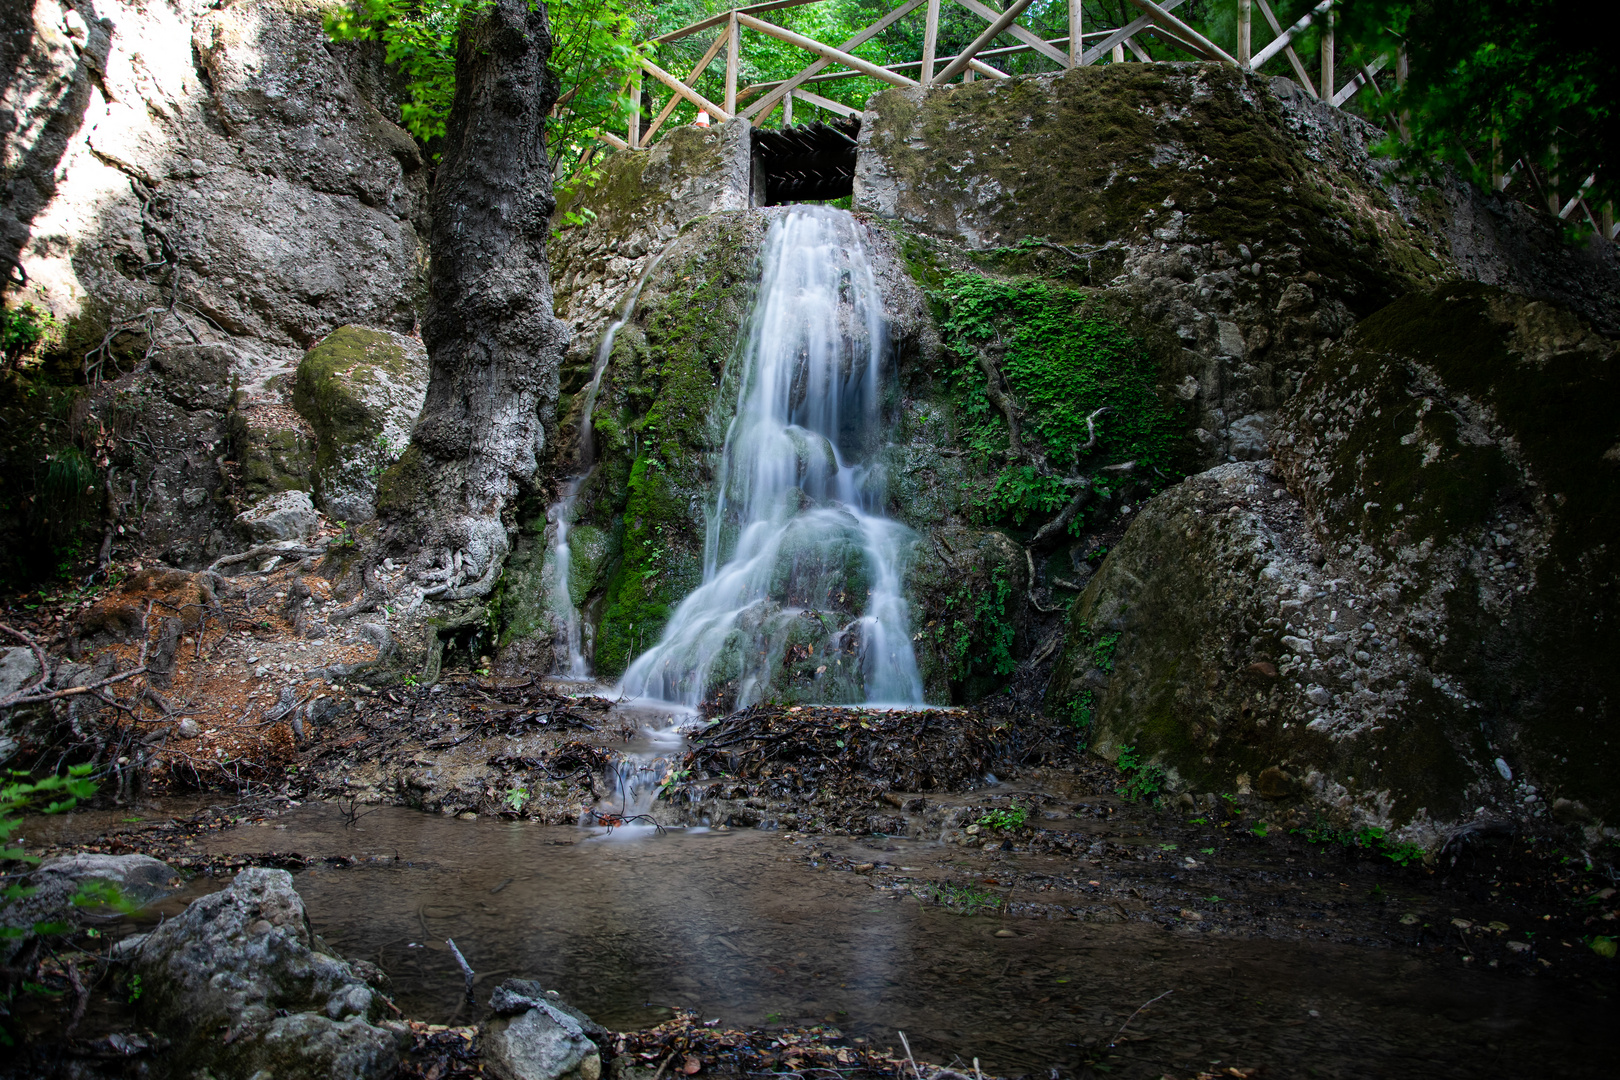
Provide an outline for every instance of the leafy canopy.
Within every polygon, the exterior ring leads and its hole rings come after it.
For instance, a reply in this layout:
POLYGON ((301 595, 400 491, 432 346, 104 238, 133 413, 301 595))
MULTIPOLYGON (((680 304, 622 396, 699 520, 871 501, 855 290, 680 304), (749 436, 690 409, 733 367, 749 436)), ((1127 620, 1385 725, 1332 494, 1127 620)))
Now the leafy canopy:
POLYGON ((1585 199, 1594 208, 1617 197, 1615 167, 1620 143, 1620 50, 1597 28, 1602 22, 1595 4, 1549 0, 1355 0, 1342 13, 1343 36, 1362 56, 1391 55, 1400 44, 1407 50, 1410 73, 1402 87, 1388 82, 1369 110, 1402 118, 1407 130, 1405 142, 1393 137, 1384 148, 1410 164, 1450 163, 1485 187, 1492 171, 1492 138, 1499 140, 1502 165, 1521 159, 1535 168, 1531 181, 1553 195, 1549 177, 1557 175, 1556 194, 1566 201, 1589 176, 1595 177, 1585 199))
MULTIPOLYGON (((558 84, 561 107, 548 123, 547 140, 555 182, 565 188, 583 177, 594 159, 598 133, 620 128, 630 104, 624 86, 639 57, 637 24, 625 8, 611 0, 547 0, 554 45, 549 67, 558 84)), ((405 81, 407 98, 401 105, 403 125, 433 153, 442 138, 454 95, 456 46, 461 22, 486 8, 491 0, 351 0, 350 5, 332 10, 325 18, 326 32, 336 41, 375 41, 384 45, 386 62, 400 72, 405 81)))

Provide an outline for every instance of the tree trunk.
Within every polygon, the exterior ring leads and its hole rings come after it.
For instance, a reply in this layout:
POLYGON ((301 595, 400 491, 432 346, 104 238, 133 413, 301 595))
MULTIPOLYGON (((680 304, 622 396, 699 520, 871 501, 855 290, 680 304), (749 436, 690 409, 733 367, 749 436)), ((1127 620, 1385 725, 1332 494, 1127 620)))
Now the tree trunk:
POLYGON ((405 458, 385 478, 378 498, 389 547, 407 550, 425 595, 458 600, 485 595, 493 588, 509 548, 506 514, 521 487, 531 482, 556 403, 559 367, 570 333, 553 315, 546 249, 553 199, 543 125, 557 93, 547 66, 552 44, 545 8, 528 0, 497 0, 489 10, 462 25, 456 61, 456 89, 430 203, 432 217, 430 295, 422 331, 432 367, 425 405, 405 458))

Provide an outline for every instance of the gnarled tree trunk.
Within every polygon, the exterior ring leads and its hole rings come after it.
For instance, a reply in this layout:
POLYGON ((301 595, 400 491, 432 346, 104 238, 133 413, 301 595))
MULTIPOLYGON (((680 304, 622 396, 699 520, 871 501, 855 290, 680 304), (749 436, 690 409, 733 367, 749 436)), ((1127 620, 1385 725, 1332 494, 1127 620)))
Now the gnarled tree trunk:
POLYGON ((543 126, 557 93, 546 66, 552 44, 544 6, 527 0, 496 0, 491 8, 463 25, 458 46, 455 94, 442 158, 431 195, 431 291, 423 333, 431 363, 431 380, 420 420, 405 458, 384 480, 378 501, 390 548, 413 548, 412 568, 426 595, 452 600, 483 596, 495 585, 509 547, 503 513, 534 474, 547 420, 555 410, 558 366, 568 342, 569 331, 553 314, 546 245, 553 200, 543 126))

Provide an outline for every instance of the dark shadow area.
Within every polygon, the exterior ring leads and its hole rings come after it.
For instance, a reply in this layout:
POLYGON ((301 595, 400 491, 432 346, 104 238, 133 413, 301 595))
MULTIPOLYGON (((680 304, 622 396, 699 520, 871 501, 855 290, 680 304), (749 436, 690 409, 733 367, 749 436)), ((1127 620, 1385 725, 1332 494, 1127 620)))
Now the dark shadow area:
POLYGON ((856 156, 856 142, 862 122, 858 116, 829 123, 816 123, 773 130, 755 129, 752 136, 756 191, 764 190, 763 205, 832 200, 852 195, 856 156))

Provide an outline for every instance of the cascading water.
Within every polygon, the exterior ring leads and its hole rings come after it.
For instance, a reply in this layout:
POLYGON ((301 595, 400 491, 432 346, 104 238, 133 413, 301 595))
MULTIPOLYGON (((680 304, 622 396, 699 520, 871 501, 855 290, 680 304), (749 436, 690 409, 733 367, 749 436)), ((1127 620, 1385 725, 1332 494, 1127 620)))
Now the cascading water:
POLYGON ((743 350, 736 414, 727 433, 705 544, 704 581, 673 613, 659 643, 632 662, 619 684, 622 694, 696 706, 719 687, 731 687, 738 707, 764 697, 789 662, 816 685, 815 700, 921 703, 922 688, 908 631, 908 607, 901 590, 901 572, 911 532, 883 515, 885 484, 875 461, 884 439, 880 402, 888 335, 882 302, 855 219, 845 211, 797 206, 776 219, 767 235, 762 279, 743 350))
POLYGON ((577 445, 576 470, 564 485, 561 498, 547 509, 547 520, 555 526, 552 556, 551 598, 553 611, 559 621, 561 632, 558 636, 554 673, 572 679, 585 679, 589 675, 583 640, 580 613, 571 591, 571 552, 569 538, 579 494, 594 469, 594 445, 592 435, 592 418, 597 395, 618 333, 631 317, 642 290, 663 258, 661 251, 652 260, 631 289, 617 319, 609 325, 596 351, 591 378, 584 392, 577 445))

